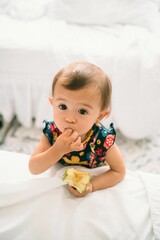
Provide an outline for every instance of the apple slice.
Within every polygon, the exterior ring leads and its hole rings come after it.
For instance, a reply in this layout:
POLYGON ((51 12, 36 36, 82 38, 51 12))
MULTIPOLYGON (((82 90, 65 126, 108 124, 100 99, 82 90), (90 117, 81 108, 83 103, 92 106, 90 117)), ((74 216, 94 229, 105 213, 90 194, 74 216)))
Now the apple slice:
POLYGON ((70 168, 66 170, 63 175, 63 180, 67 181, 68 184, 73 187, 77 189, 77 191, 81 193, 84 192, 89 184, 90 180, 90 174, 87 172, 83 171, 79 171, 73 168, 70 168))

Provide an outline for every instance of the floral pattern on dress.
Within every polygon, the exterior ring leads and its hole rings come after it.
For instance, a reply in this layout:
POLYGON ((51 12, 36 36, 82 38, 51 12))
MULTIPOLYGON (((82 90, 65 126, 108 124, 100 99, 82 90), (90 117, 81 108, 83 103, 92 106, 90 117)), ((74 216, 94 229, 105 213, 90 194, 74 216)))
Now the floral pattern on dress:
MULTIPOLYGON (((80 151, 75 151, 68 153, 67 153, 58 161, 64 165, 81 165, 89 168, 93 168, 98 167, 104 165, 106 165, 105 161, 105 157, 108 150, 114 143, 115 142, 116 132, 113 126, 113 123, 111 123, 109 128, 108 129, 104 127, 101 123, 97 121, 93 126, 91 130, 88 133, 84 142, 83 141, 84 147, 84 149, 80 151)), ((44 127, 43 132, 47 138, 51 145, 53 145, 57 138, 61 133, 61 132, 57 127, 54 121, 48 121, 44 120, 44 127)))

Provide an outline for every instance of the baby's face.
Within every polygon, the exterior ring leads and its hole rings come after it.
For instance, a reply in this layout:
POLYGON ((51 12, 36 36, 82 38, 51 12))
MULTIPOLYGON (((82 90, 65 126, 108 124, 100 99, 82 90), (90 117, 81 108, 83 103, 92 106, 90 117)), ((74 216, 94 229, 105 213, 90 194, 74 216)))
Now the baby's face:
POLYGON ((90 129, 91 129, 93 125, 97 120, 101 112, 100 107, 100 97, 95 93, 95 89, 93 87, 89 86, 83 89, 77 90, 69 90, 65 88, 61 85, 57 83, 55 87, 54 94, 52 101, 53 110, 54 114, 54 120, 57 126, 61 132, 63 132, 67 129, 71 129, 77 132, 81 138, 83 142, 85 138, 87 133, 90 129))

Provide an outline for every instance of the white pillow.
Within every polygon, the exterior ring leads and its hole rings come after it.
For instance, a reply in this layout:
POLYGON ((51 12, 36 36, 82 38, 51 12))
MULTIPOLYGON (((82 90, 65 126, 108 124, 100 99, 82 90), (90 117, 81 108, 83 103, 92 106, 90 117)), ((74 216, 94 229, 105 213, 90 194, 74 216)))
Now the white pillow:
POLYGON ((47 6, 48 2, 50 2, 50 0, 0 0, 0 13, 3 14, 7 14, 12 17, 17 19, 24 20, 33 20, 41 17, 45 15, 45 13, 47 6))
POLYGON ((48 9, 48 14, 53 17, 65 20, 66 21, 72 23, 84 24, 88 24, 105 25, 110 26, 114 24, 128 24, 139 25, 139 26, 152 28, 152 27, 157 19, 159 0, 78 0, 53 0, 50 5, 48 9))

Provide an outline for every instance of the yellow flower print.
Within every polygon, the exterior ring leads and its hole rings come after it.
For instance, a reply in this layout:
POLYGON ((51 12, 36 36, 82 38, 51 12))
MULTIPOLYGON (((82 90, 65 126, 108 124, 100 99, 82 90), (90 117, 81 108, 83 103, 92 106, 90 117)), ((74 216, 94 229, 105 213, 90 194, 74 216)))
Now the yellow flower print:
POLYGON ((58 136, 57 132, 56 134, 55 132, 53 136, 53 141, 55 142, 58 136))
POLYGON ((101 143, 100 139, 98 139, 97 142, 98 145, 102 144, 101 143))
POLYGON ((90 142, 90 147, 93 153, 95 153, 94 148, 95 150, 95 144, 91 143, 90 142))
POLYGON ((72 156, 71 159, 66 158, 68 157, 63 157, 63 159, 66 163, 71 164, 77 164, 82 165, 80 164, 88 165, 88 162, 86 161, 81 161, 80 163, 80 158, 76 156, 72 156))
POLYGON ((93 134, 94 131, 92 130, 90 130, 87 135, 86 138, 83 143, 84 144, 88 142, 93 134))
POLYGON ((82 156, 84 155, 84 152, 80 152, 79 155, 82 156))

